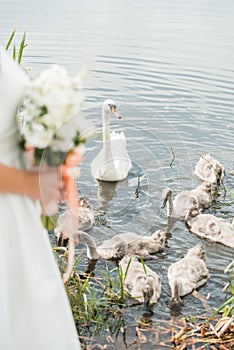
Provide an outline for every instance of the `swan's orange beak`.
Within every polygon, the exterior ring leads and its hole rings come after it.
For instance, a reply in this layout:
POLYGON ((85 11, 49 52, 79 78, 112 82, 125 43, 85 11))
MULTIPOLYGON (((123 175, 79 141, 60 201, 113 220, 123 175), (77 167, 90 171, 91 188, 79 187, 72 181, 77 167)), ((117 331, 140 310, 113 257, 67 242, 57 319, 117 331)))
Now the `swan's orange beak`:
POLYGON ((118 111, 117 113, 117 107, 116 106, 112 106, 111 108, 111 112, 119 119, 123 118, 122 117, 118 111))

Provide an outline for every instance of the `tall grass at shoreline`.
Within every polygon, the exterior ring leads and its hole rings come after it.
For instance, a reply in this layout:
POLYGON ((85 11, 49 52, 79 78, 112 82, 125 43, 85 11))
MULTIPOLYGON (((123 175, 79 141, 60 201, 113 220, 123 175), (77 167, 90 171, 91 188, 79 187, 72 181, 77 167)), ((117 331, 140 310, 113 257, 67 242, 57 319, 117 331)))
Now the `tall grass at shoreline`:
MULTIPOLYGON (((125 276, 120 268, 111 266, 108 262, 105 262, 105 266, 98 277, 92 271, 85 273, 80 271, 79 265, 83 259, 83 252, 77 256, 74 268, 74 272, 65 287, 67 292, 79 335, 81 340, 85 341, 84 349, 87 349, 87 344, 95 343, 95 339, 101 337, 104 344, 108 333, 113 338, 117 339, 119 332, 133 326, 128 323, 126 319, 126 312, 128 308, 135 305, 133 300, 124 290, 124 282, 125 276)), ((171 342, 176 345, 175 349, 180 349, 181 344, 199 343, 216 344, 229 343, 234 335, 232 328, 234 325, 234 291, 233 287, 234 283, 234 259, 225 270, 229 282, 226 287, 227 301, 221 306, 211 315, 207 314, 205 317, 200 315, 188 316, 181 315, 177 320, 177 326, 174 324, 165 324, 165 331, 173 333, 176 328, 180 330, 171 338, 171 342), (215 333, 216 326, 220 335, 218 339, 215 333), (228 324, 230 328, 221 328, 228 324), (184 327, 180 326, 181 322, 184 323, 184 327), (231 297, 228 296, 231 292, 231 297)), ((62 274, 66 268, 66 250, 59 252, 55 247, 55 253, 62 274)), ((151 329, 151 332, 156 332, 158 324, 153 325, 150 321, 150 328, 147 322, 143 327, 151 329)), ((134 323, 137 329, 139 322, 138 315, 136 316, 134 323)), ((149 331, 149 340, 151 335, 149 331)), ((143 342, 147 343, 147 339, 143 342)), ((232 349, 228 346, 227 349, 232 349)))

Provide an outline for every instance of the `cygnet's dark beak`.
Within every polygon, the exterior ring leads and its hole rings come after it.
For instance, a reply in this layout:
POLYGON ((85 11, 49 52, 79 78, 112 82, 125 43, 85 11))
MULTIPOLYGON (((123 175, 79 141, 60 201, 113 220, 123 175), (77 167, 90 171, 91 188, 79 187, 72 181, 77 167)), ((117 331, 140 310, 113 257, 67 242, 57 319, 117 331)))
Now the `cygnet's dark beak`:
POLYGON ((144 315, 150 315, 151 313, 151 311, 149 307, 149 301, 148 301, 144 303, 143 310, 144 315))
POLYGON ((167 195, 163 201, 162 206, 161 204, 161 209, 165 208, 168 198, 167 195))
POLYGON ((216 175, 217 173, 216 178, 216 182, 217 186, 220 186, 221 184, 221 179, 223 174, 222 173, 222 169, 219 167, 217 167, 216 170, 216 175))

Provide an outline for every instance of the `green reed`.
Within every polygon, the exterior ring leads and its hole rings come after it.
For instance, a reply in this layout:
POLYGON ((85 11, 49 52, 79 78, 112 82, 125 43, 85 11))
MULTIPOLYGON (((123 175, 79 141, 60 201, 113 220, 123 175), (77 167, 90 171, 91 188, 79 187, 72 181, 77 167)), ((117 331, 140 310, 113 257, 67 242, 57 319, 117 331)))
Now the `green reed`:
MULTIPOLYGON (((79 266, 83 258, 83 253, 81 252, 76 258, 74 266, 74 271, 69 281, 65 286, 74 317, 79 333, 86 334, 88 333, 91 336, 97 335, 102 329, 114 330, 121 326, 123 320, 121 308, 125 306, 126 296, 124 292, 119 286, 124 282, 120 279, 119 270, 117 267, 110 267, 108 263, 106 263, 105 268, 100 272, 100 276, 95 276, 94 272, 87 273, 81 272, 79 266)), ((58 265, 62 275, 65 270, 66 272, 67 262, 67 249, 54 248, 54 251, 58 265)))
POLYGON ((217 314, 222 313, 222 316, 225 317, 234 317, 234 258, 229 265, 227 267, 224 272, 227 273, 231 272, 231 275, 229 279, 228 278, 228 283, 229 291, 231 295, 231 297, 225 302, 211 315, 210 319, 214 318, 217 314))
POLYGON ((9 38, 5 47, 6 51, 8 51, 12 48, 12 56, 14 60, 15 60, 20 64, 21 62, 24 50, 27 45, 26 42, 26 32, 23 33, 22 37, 20 42, 19 49, 17 49, 16 44, 14 40, 16 35, 16 28, 14 28, 9 38), (13 46, 13 48, 11 47, 13 46))

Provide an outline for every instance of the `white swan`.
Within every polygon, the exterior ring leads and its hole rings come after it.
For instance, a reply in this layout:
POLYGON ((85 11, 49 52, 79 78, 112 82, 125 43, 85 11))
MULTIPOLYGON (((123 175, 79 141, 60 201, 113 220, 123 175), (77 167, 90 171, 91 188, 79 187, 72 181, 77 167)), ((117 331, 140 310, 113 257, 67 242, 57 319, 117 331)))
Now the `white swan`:
POLYGON ((215 159, 209 154, 208 153, 203 155, 202 155, 199 160, 195 166, 194 175, 198 177, 200 180, 209 182, 209 183, 218 185, 223 181, 225 174, 225 170, 223 166, 215 159))
POLYGON ((167 216, 179 219, 184 219, 188 210, 191 206, 193 207, 197 206, 198 210, 199 208, 199 204, 197 196, 191 194, 191 191, 183 191, 176 195, 176 196, 173 201, 173 198, 172 189, 168 188, 165 188, 162 193, 163 204, 162 204, 161 208, 164 208, 167 204, 167 216))
POLYGON ((199 244, 194 247, 188 250, 188 251, 184 258, 170 265, 168 269, 168 279, 171 291, 172 296, 169 304, 172 309, 179 308, 182 304, 180 297, 186 295, 190 293, 194 290, 206 283, 210 276, 206 265, 205 258, 205 249, 203 245, 199 244))
POLYGON ((160 296, 161 290, 161 279, 156 272, 155 272, 146 265, 139 262, 137 258, 128 256, 123 258, 120 262, 119 265, 122 270, 124 278, 124 288, 130 295, 141 303, 144 303, 144 311, 148 312, 149 303, 157 303, 160 296))
POLYGON ((201 238, 204 238, 214 242, 220 243, 229 247, 234 248, 234 227, 230 223, 223 219, 219 218, 212 214, 198 214, 191 210, 189 210, 186 218, 186 222, 188 227, 191 232, 195 234, 201 238))
POLYGON ((93 177, 98 180, 107 181, 118 181, 122 180, 126 178, 132 166, 132 164, 126 149, 126 140, 125 136, 123 132, 119 133, 113 132, 110 135, 110 125, 109 118, 111 111, 116 117, 121 118, 120 114, 117 111, 115 103, 113 100, 107 99, 102 105, 103 138, 103 147, 99 154, 95 157, 91 163, 91 172, 93 177))
MULTIPOLYGON (((95 220, 94 216, 94 212, 89 200, 85 197, 80 197, 79 201, 78 218, 79 218, 77 222, 77 230, 85 231, 91 228, 94 224, 95 220)), ((67 218, 69 220, 68 216, 72 214, 69 209, 66 209, 63 213, 58 216, 58 218, 56 226, 54 230, 54 233, 57 238, 58 242, 58 245, 63 245, 63 242, 64 238, 62 234, 65 228, 67 218)))
POLYGON ((100 256, 104 259, 121 259, 126 255, 135 254, 140 256, 144 259, 150 258, 150 254, 162 251, 164 248, 166 240, 166 234, 163 230, 158 230, 150 236, 140 236, 135 233, 131 232, 126 232, 118 234, 107 240, 97 247, 97 250, 100 256))
POLYGON ((149 257, 151 254, 162 251, 164 249, 166 238, 166 233, 160 230, 158 230, 149 237, 141 236, 131 232, 127 232, 115 235, 115 236, 101 244, 102 245, 97 246, 94 240, 91 235, 87 233, 77 229, 77 234, 79 243, 84 243, 87 247, 87 256, 90 260, 103 259, 109 260, 114 259, 120 259, 127 255, 135 254, 140 256, 145 259, 149 257))

